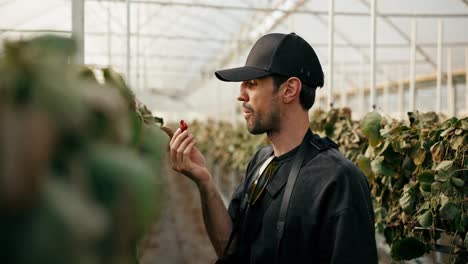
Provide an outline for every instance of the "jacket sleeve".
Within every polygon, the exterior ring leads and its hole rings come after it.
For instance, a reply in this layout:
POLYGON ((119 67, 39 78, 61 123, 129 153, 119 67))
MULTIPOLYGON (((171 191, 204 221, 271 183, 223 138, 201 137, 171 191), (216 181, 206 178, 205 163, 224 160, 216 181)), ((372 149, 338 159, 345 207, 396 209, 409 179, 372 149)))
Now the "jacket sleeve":
POLYGON ((328 220, 321 230, 319 248, 320 246, 320 263, 378 263, 373 223, 366 219, 366 214, 360 210, 352 207, 341 210, 331 217, 328 220))

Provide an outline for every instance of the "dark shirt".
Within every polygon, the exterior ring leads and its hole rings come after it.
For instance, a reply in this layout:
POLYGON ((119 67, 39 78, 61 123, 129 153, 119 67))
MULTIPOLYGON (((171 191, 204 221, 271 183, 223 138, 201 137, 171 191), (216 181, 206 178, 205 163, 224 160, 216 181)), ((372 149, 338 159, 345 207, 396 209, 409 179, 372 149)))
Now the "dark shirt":
MULTIPOLYGON (((298 151, 298 147, 285 154, 275 158, 277 165, 276 169, 265 191, 256 203, 249 207, 242 223, 239 224, 241 201, 244 194, 245 180, 239 186, 234 194, 228 210, 233 222, 242 226, 236 228, 236 244, 233 245, 234 253, 231 257, 236 259, 236 263, 275 263, 275 259, 279 258, 277 263, 377 263, 377 254, 374 229, 374 215, 368 182, 366 178, 358 168, 335 148, 326 149, 311 159, 311 154, 314 147, 310 142, 317 136, 308 131, 302 144, 306 144, 304 154, 304 160, 292 194, 287 214, 284 234, 278 253, 276 249, 276 226, 282 197, 294 156, 298 151)), ((272 145, 259 149, 248 164, 246 181, 251 179, 266 159, 273 154, 272 145)))

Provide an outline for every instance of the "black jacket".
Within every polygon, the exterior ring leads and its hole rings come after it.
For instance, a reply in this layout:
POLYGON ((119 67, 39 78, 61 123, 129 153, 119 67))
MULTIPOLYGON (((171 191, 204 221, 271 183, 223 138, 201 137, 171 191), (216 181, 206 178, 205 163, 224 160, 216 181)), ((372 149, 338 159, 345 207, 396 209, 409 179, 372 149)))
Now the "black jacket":
MULTIPOLYGON (((304 161, 292 194, 286 220, 284 235, 278 253, 276 249, 276 223, 283 194, 293 159, 299 147, 277 158, 278 166, 260 201, 241 213, 241 200, 244 194, 245 180, 239 186, 234 194, 228 210, 234 223, 238 225, 235 229, 236 243, 232 246, 235 252, 227 258, 236 263, 264 263, 273 264, 278 257, 278 263, 377 263, 377 254, 374 229, 374 213, 367 179, 358 168, 335 148, 324 150, 311 159, 314 146, 322 144, 324 140, 308 131, 302 144, 306 144, 304 161)), ((259 149, 248 165, 246 181, 249 181, 267 158, 273 154, 272 145, 259 149)))

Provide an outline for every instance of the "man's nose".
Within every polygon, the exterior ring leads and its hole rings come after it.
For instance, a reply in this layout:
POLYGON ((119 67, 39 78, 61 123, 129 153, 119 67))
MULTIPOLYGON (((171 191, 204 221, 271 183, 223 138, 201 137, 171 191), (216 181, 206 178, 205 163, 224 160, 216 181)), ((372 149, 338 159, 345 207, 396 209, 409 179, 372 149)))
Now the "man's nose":
POLYGON ((245 88, 244 83, 243 81, 240 85, 240 89, 239 94, 237 98, 238 102, 239 101, 247 102, 248 101, 248 97, 246 93, 245 92, 245 88))

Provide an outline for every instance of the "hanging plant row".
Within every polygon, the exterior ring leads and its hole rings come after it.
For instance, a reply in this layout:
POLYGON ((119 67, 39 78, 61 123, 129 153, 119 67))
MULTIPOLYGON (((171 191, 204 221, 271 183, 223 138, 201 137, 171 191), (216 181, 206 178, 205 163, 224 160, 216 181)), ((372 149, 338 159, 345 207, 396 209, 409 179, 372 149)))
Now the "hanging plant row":
MULTIPOLYGON (((468 232, 468 118, 458 119, 454 117, 444 121, 436 114, 431 112, 427 113, 409 112, 407 122, 394 120, 376 112, 369 113, 359 121, 352 121, 350 108, 333 109, 328 112, 318 111, 312 113, 310 126, 315 133, 331 138, 340 145, 340 150, 364 172, 369 181, 374 202, 377 232, 382 233, 391 248, 391 255, 394 260, 407 260, 416 258, 431 251, 440 251, 450 254, 453 263, 467 263, 468 232), (449 236, 451 241, 447 244, 438 243, 440 236, 449 236)), ((227 171, 232 170, 243 171, 254 151, 267 142, 265 137, 250 135, 244 126, 240 125, 236 127, 229 123, 209 121, 208 123, 193 123, 191 129, 199 140, 199 149, 227 171)))
POLYGON ((69 63, 74 55, 74 43, 71 39, 52 36, 44 36, 25 41, 6 42, 0 60, 0 199, 2 246, 2 261, 9 263, 137 263, 136 243, 158 214, 161 186, 159 167, 167 145, 167 137, 161 130, 162 119, 153 117, 145 106, 137 102, 121 76, 109 68, 91 68, 69 63))

